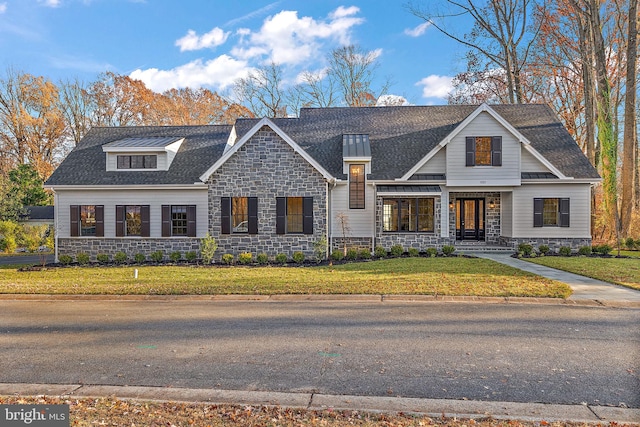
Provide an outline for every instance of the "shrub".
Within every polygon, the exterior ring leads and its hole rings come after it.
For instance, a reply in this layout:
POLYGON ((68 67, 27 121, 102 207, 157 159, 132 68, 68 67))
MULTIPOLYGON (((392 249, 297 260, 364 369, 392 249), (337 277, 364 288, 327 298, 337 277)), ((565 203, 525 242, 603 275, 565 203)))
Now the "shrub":
POLYGON ((387 256, 387 251, 384 247, 380 246, 376 246, 374 249, 374 255, 378 258, 383 258, 387 256))
POLYGON ((525 256, 529 256, 531 255, 533 251, 533 247, 531 244, 525 243, 520 243, 518 246, 518 252, 523 254, 525 256))
POLYGON ((185 253, 185 259, 190 262, 196 261, 197 259, 197 252, 195 251, 189 251, 185 253))
POLYGON ((612 248, 610 245, 606 244, 602 244, 593 247, 593 251, 601 255, 607 255, 611 252, 612 248))
POLYGON ((359 258, 364 259, 369 259, 372 257, 371 252, 369 249, 361 249, 358 254, 359 258))
POLYGON ((546 255, 548 252, 549 254, 550 249, 548 245, 540 245, 538 248, 538 250, 541 254, 546 255))
POLYGON ((295 262, 299 264, 303 263, 305 259, 305 255, 301 252, 299 251, 297 251, 293 253, 292 258, 295 262))
POLYGON ((259 253, 256 258, 256 260, 258 263, 259 264, 264 265, 268 263, 268 257, 266 253, 259 253))
POLYGON ((116 264, 121 264, 126 262, 128 258, 127 254, 121 250, 114 255, 113 259, 116 264))
POLYGON ((64 265, 66 265, 70 264, 73 260, 73 259, 70 255, 66 255, 66 254, 64 255, 60 255, 59 258, 59 262, 64 265))
POLYGON ((442 247, 442 251, 445 256, 449 256, 453 254, 454 253, 456 249, 455 246, 451 245, 445 245, 442 247))
POLYGON ((418 257, 420 254, 419 249, 413 247, 408 249, 408 253, 409 257, 418 257))
POLYGON ((559 254, 563 256, 570 256, 571 254, 571 248, 567 246, 561 246, 559 249, 559 254))
POLYGON ((221 260, 223 263, 227 265, 231 265, 233 263, 234 259, 234 258, 233 254, 226 253, 222 255, 221 260))
POLYGON ((345 257, 348 260, 356 260, 358 256, 358 253, 356 249, 348 249, 346 254, 345 257))
POLYGON ((108 263, 109 261, 109 256, 108 254, 100 253, 101 254, 97 254, 96 258, 99 263, 108 263))
MULTIPOLYGON (((627 249, 631 250, 635 248, 636 242, 632 237, 627 237, 625 240, 625 245, 627 248, 627 249)), ((640 244, 640 241, 639 242, 640 244)))
POLYGON ((164 254, 162 250, 158 250, 153 252, 149 256, 152 261, 158 263, 162 262, 164 258, 164 254))
POLYGON ((177 262, 181 260, 182 258, 182 253, 179 251, 174 251, 170 253, 169 257, 172 262, 177 262))
POLYGON ((76 255, 76 260, 80 265, 84 265, 88 264, 90 260, 90 256, 87 253, 81 252, 76 255))
POLYGON ((317 262, 321 262, 327 258, 327 241, 326 236, 323 235, 319 240, 314 242, 313 244, 314 250, 314 256, 317 262))
POLYGON ((339 249, 334 249, 331 254, 331 258, 335 261, 340 261, 344 258, 344 254, 343 250, 339 249))
POLYGON ((146 257, 144 254, 140 253, 136 253, 134 256, 134 259, 136 263, 140 264, 145 262, 146 261, 146 257))
POLYGON ((253 259, 253 257, 252 253, 248 252, 243 252, 238 255, 238 262, 241 264, 246 265, 252 263, 253 259))
POLYGON ((426 249, 426 252, 429 257, 436 257, 437 253, 437 249, 435 248, 431 247, 426 249))
POLYGON ((216 252, 218 248, 218 244, 214 237, 213 238, 208 232, 205 237, 200 240, 200 250, 202 258, 205 264, 211 264, 213 261, 216 252))
POLYGON ((275 257, 275 262, 283 265, 287 263, 288 259, 287 255, 283 253, 278 253, 275 257))
POLYGON ((591 255, 592 251, 592 248, 589 246, 583 246, 579 248, 578 253, 581 255, 586 256, 591 255))
POLYGON ((9 254, 13 253, 17 250, 17 245, 16 240, 14 236, 8 236, 4 238, 4 251, 9 254))
POLYGON ((400 257, 404 253, 404 249, 402 245, 398 244, 395 244, 397 245, 393 245, 390 249, 390 252, 391 256, 396 257, 400 257))

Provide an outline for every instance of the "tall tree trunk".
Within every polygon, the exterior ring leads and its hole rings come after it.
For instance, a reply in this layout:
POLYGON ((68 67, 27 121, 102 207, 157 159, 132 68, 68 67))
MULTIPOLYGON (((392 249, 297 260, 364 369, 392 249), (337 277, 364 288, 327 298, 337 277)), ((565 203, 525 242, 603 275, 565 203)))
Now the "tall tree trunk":
POLYGON ((637 39, 638 35, 637 26, 637 14, 638 0, 629 0, 627 53, 626 76, 626 89, 625 102, 624 125, 623 156, 621 176, 622 180, 621 223, 621 235, 628 236, 631 220, 634 192, 634 172, 636 168, 635 156, 637 147, 636 128, 636 116, 635 112, 637 85, 636 79, 637 59, 637 39))

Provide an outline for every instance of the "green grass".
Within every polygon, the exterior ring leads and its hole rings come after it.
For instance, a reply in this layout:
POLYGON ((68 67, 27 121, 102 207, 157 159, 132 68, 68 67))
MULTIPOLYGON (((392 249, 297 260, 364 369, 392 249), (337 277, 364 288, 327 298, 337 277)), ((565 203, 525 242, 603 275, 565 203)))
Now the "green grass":
POLYGON ((526 258, 526 260, 535 263, 589 277, 604 281, 621 285, 640 290, 640 260, 636 258, 608 258, 586 257, 541 257, 537 258, 526 258))
POLYGON ((154 294, 243 294, 247 295, 300 294, 404 294, 494 296, 568 297, 572 292, 567 285, 544 278, 485 259, 461 258, 406 258, 328 266, 300 267, 242 267, 220 268, 173 266, 153 267, 149 266, 137 267, 139 274, 138 279, 134 279, 134 267, 55 268, 43 271, 21 272, 14 270, 0 270, 0 293, 55 294, 108 294, 112 295, 133 294, 143 295, 154 294))
MULTIPOLYGON (((640 251, 636 250, 621 250, 620 253, 621 256, 624 256, 636 258, 640 258, 640 251)), ((612 256, 618 256, 617 248, 608 253, 612 256)))

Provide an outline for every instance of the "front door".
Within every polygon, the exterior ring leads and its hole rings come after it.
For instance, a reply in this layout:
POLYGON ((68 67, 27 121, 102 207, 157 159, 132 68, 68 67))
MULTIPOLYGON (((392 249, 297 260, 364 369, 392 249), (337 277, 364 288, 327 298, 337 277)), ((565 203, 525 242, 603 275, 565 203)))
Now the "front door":
POLYGON ((456 204, 456 236, 457 240, 485 240, 485 201, 481 198, 466 198, 464 199, 457 199, 456 204))

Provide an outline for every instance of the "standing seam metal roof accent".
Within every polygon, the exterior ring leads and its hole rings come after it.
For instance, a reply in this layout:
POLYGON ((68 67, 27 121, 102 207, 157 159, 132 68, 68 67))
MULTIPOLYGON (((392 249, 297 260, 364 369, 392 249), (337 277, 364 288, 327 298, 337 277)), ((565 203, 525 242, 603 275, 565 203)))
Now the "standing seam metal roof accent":
POLYGON ((343 158, 354 158, 371 157, 371 149, 369 141, 369 134, 343 134, 343 158))

